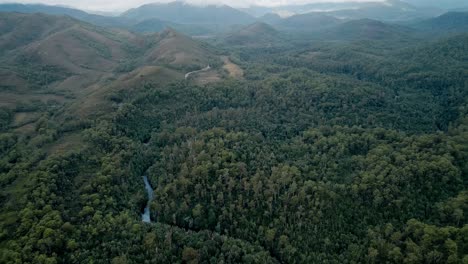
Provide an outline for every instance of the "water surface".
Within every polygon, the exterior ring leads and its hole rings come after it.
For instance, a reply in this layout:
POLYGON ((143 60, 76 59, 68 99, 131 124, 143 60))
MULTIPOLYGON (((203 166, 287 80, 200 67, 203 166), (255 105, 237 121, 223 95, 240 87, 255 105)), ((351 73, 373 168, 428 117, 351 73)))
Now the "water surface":
POLYGON ((153 190, 148 180, 148 178, 147 176, 143 176, 145 187, 146 190, 148 195, 148 200, 146 206, 142 215, 142 221, 148 223, 152 222, 151 221, 150 212, 150 204, 153 198, 153 190))

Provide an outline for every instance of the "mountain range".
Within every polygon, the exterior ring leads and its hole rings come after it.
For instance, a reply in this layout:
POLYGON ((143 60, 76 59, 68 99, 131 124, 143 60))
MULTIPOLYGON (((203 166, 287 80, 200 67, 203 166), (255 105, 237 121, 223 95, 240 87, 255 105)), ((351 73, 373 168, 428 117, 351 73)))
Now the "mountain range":
MULTIPOLYGON (((306 4, 308 5, 283 6, 272 8, 255 6, 248 8, 237 9, 224 5, 208 5, 204 6, 192 5, 179 1, 164 4, 162 3, 147 4, 127 11, 118 16, 108 16, 92 14, 79 10, 65 7, 36 4, 0 4, 0 12, 41 13, 56 15, 66 15, 98 26, 119 28, 144 33, 159 32, 168 26, 179 31, 191 35, 211 35, 239 28, 259 21, 269 23, 280 28, 300 28, 305 29, 306 26, 320 24, 324 27, 334 24, 336 20, 371 19, 394 23, 406 21, 429 19, 442 14, 447 11, 439 7, 432 7, 424 5, 415 5, 397 0, 387 0, 383 2, 363 2, 327 3, 306 4)), ((311 26, 310 31, 315 30, 311 26)))
POLYGON ((446 33, 462 32, 466 32, 468 28, 468 12, 449 12, 440 16, 433 18, 425 20, 415 24, 414 27, 419 29, 433 32, 446 33))
POLYGON ((137 8, 131 9, 123 13, 120 17, 141 21, 156 18, 182 24, 213 24, 222 26, 226 26, 240 24, 247 24, 256 21, 253 17, 241 11, 225 5, 211 5, 201 6, 191 5, 177 1, 167 4, 157 3, 151 4, 147 4, 137 8))
MULTIPOLYGON (((75 101, 74 107, 80 107, 80 111, 83 115, 96 114, 109 108, 110 104, 98 103, 110 93, 129 88, 127 85, 135 85, 150 81, 156 78, 160 80, 170 75, 169 79, 182 78, 187 71, 196 70, 211 65, 222 65, 221 59, 213 48, 169 28, 155 34, 141 35, 120 29, 100 27, 66 16, 57 16, 41 14, 0 13, 0 60, 3 64, 0 75, 5 77, 2 82, 2 87, 17 87, 14 93, 8 92, 14 100, 21 100, 21 94, 26 92, 36 94, 36 98, 47 98, 50 93, 67 95, 75 101)), ((64 96, 60 100, 68 101, 64 96)))
MULTIPOLYGON (((305 43, 309 41, 354 41, 361 40, 384 41, 406 41, 417 38, 423 39, 468 31, 468 12, 448 12, 438 16, 420 17, 421 11, 435 9, 419 9, 412 5, 392 0, 396 6, 387 7, 381 4, 371 3, 361 4, 361 9, 338 10, 326 12, 312 12, 284 17, 271 12, 259 18, 227 6, 192 6, 178 2, 167 4, 152 4, 133 9, 115 17, 90 14, 79 10, 56 6, 9 4, 0 5, 0 58, 5 64, 0 73, 5 79, 2 85, 7 88, 19 85, 27 90, 34 89, 45 84, 54 91, 58 90, 80 98, 91 95, 96 88, 87 82, 71 82, 81 74, 98 83, 111 76, 119 80, 124 78, 130 83, 145 81, 152 71, 180 77, 187 73, 210 65, 214 68, 205 74, 204 80, 219 80, 226 69, 240 71, 230 60, 220 56, 219 51, 208 44, 194 39, 189 35, 216 39, 218 43, 227 47, 252 48, 283 46, 291 38, 305 43), (364 14, 368 11, 378 17, 379 10, 389 18, 401 17, 405 22, 401 25, 388 21, 369 18, 364 14), (401 8, 407 8, 405 17, 398 15, 401 8), (394 10, 393 15, 384 10, 394 10), (130 75, 123 78, 121 73, 130 75), (141 73, 142 79, 136 78, 141 73)), ((357 3, 333 4, 332 6, 348 8, 357 3)), ((121 87, 120 83, 113 83, 104 87, 121 87)), ((229 72, 230 76, 241 76, 237 73, 229 72)))
MULTIPOLYGON (((229 43, 253 43, 256 36, 260 40, 256 43, 274 43, 275 38, 282 39, 275 33, 279 32, 300 35, 306 33, 310 33, 319 38, 346 39, 353 39, 352 35, 356 33, 357 38, 363 37, 362 33, 367 32, 369 38, 393 38, 397 36, 401 38, 427 33, 446 34, 450 32, 465 32, 467 25, 467 12, 445 12, 440 8, 421 6, 417 3, 410 3, 397 0, 387 0, 383 2, 367 2, 321 3, 271 8, 254 6, 250 8, 237 9, 224 5, 217 5, 197 6, 178 1, 166 4, 160 3, 148 4, 127 11, 118 16, 109 16, 90 14, 80 10, 64 7, 35 4, 30 5, 20 4, 0 4, 0 12, 39 13, 68 16, 99 27, 126 30, 137 33, 149 34, 163 31, 167 28, 171 28, 178 32, 192 36, 224 38, 229 43), (411 29, 416 30, 415 34, 407 34, 411 29), (400 24, 405 26, 395 26, 400 24)), ((34 38, 36 33, 29 37, 34 38)))

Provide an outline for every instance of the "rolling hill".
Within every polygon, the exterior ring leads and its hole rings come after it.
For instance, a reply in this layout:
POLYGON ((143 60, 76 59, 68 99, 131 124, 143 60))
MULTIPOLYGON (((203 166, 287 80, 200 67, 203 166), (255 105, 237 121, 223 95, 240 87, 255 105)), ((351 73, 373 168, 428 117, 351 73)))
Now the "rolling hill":
POLYGON ((125 28, 133 32, 144 33, 158 33, 163 31, 167 28, 172 28, 178 32, 191 36, 200 36, 213 34, 216 30, 215 28, 208 26, 203 25, 185 24, 180 24, 172 22, 161 20, 157 18, 148 19, 126 26, 125 28))
POLYGON ((14 12, 31 14, 36 13, 40 13, 52 15, 60 15, 72 17, 95 25, 106 27, 120 27, 125 28, 137 22, 123 17, 115 17, 98 15, 94 14, 90 14, 84 11, 67 7, 46 5, 40 4, 20 4, 14 3, 12 4, 0 4, 0 12, 14 12))
POLYGON ((158 64, 169 65, 177 68, 198 70, 209 65, 215 65, 220 64, 220 58, 215 55, 207 46, 189 37, 179 33, 169 27, 154 38, 153 43, 144 56, 144 62, 148 64, 158 64))
POLYGON ((258 22, 243 28, 230 34, 224 38, 224 42, 229 45, 254 46, 269 46, 273 45, 279 41, 280 39, 279 33, 271 26, 264 23, 258 22))
POLYGON ((176 24, 158 19, 159 18, 153 18, 145 20, 144 20, 133 25, 129 28, 133 31, 143 33, 153 33, 160 32, 167 28, 168 27, 174 27, 176 24))
POLYGON ((14 13, 0 13, 0 54, 4 53, 13 49, 16 49, 27 44, 41 39, 53 33, 72 26, 75 22, 71 19, 65 18, 59 19, 55 17, 39 14, 30 15, 14 13))
POLYGON ((267 23, 272 25, 275 24, 279 23, 282 19, 283 18, 279 15, 274 13, 268 13, 258 18, 258 21, 261 22, 267 23))
POLYGON ((273 24, 274 25, 279 28, 287 30, 300 31, 316 31, 327 28, 335 26, 341 23, 342 20, 329 15, 325 13, 318 13, 314 12, 312 13, 302 14, 296 15, 280 20, 273 24))
POLYGON ((387 24, 376 20, 366 19, 349 21, 328 29, 321 32, 321 37, 322 37, 328 40, 402 40, 410 38, 412 33, 416 33, 412 29, 397 25, 387 24))
POLYGON ((112 104, 106 99, 109 95, 121 90, 130 89, 144 83, 160 83, 163 79, 167 82, 181 78, 189 71, 203 68, 210 64, 214 69, 212 74, 216 74, 216 68, 222 65, 221 58, 213 51, 214 49, 172 29, 168 29, 159 34, 149 35, 141 35, 122 30, 98 27, 66 16, 58 16, 39 14, 5 13, 0 13, 0 46, 3 52, 0 56, 2 81, 0 95, 5 99, 0 101, 0 106, 4 105, 13 107, 19 102, 32 98, 39 100, 47 100, 51 98, 64 102, 72 100, 72 109, 81 115, 95 115, 112 110, 112 104))
POLYGON ((143 48, 144 39, 136 35, 116 30, 100 28, 65 16, 51 16, 38 14, 1 13, 0 19, 3 23, 0 39, 3 46, 12 50, 5 56, 8 61, 13 61, 18 64, 34 66, 42 65, 57 67, 71 73, 81 73, 87 71, 111 71, 120 61, 130 58, 136 50, 143 48), (12 30, 11 25, 16 25, 12 30))
POLYGON ((92 14, 76 9, 58 6, 54 6, 38 4, 0 4, 0 12, 8 13, 9 12, 14 12, 28 14, 40 13, 44 14, 64 16, 68 16, 97 26, 113 28, 119 28, 140 33, 155 33, 163 31, 167 27, 172 27, 179 31, 189 35, 203 35, 211 33, 214 29, 212 27, 200 25, 182 24, 176 23, 172 21, 167 21, 152 17, 147 19, 132 19, 122 16, 109 16, 92 14))
POLYGON ((418 29, 420 29, 425 31, 445 33, 464 32, 468 32, 468 12, 448 12, 438 17, 426 20, 414 25, 418 29))
POLYGON ((143 65, 147 63, 154 65, 163 64, 178 67, 204 67, 208 64, 219 63, 219 58, 205 45, 171 28, 164 30, 168 25, 162 21, 159 30, 164 31, 159 34, 145 36, 121 30, 97 27, 66 16, 53 16, 40 14, 0 13, 0 47, 6 52, 5 59, 11 63, 34 65, 46 65, 60 68, 70 73, 80 73, 91 71, 111 72, 126 61, 133 61, 135 65, 143 65))

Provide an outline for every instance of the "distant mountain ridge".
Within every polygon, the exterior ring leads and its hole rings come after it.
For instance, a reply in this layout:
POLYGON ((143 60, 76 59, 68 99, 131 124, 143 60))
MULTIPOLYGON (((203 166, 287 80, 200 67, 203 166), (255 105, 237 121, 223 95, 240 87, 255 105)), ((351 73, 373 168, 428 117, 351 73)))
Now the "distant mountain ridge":
POLYGON ((467 2, 464 0, 442 0, 444 1, 438 0, 404 0, 404 1, 413 5, 420 6, 430 6, 437 7, 449 10, 467 6, 467 2))
POLYGON ((440 16, 423 21, 415 25, 415 27, 422 30, 442 32, 450 33, 457 32, 468 32, 468 12, 449 12, 440 16))
POLYGON ((121 17, 142 21, 147 19, 156 18, 182 24, 207 24, 230 25, 247 24, 255 22, 255 18, 237 9, 224 5, 219 6, 215 5, 199 6, 192 5, 180 2, 174 2, 166 4, 158 3, 148 4, 129 10, 121 15, 121 17))
POLYGON ((343 20, 337 18, 326 13, 311 12, 313 13, 301 14, 295 15, 290 17, 279 20, 274 23, 275 26, 281 29, 296 31, 316 31, 335 26, 343 22, 343 20))
POLYGON ((14 3, 12 4, 0 4, 0 12, 8 12, 31 13, 42 13, 52 15, 64 15, 68 16, 90 23, 100 26, 113 27, 124 27, 133 22, 125 18, 117 17, 106 16, 91 14, 81 10, 66 7, 46 5, 40 4, 20 4, 14 3))
POLYGON ((436 8, 426 7, 417 7, 399 0, 387 0, 382 2, 372 2, 363 4, 360 8, 338 10, 336 11, 328 12, 329 14, 339 18, 350 19, 370 19, 386 21, 402 21, 420 18, 430 18, 444 13, 444 11, 436 8))
POLYGON ((81 10, 66 7, 45 5, 41 4, 0 4, 0 12, 41 13, 52 15, 66 15, 95 25, 107 27, 116 27, 143 33, 149 33, 160 32, 167 27, 171 27, 190 35, 205 35, 210 34, 228 29, 235 25, 246 25, 256 22, 255 18, 237 9, 225 5, 219 6, 214 5, 200 6, 192 5, 179 2, 173 2, 168 4, 158 3, 148 4, 129 10, 118 16, 108 16, 91 14, 81 10))
POLYGON ((436 31, 465 32, 466 20, 462 12, 454 12, 444 15, 441 9, 414 5, 410 3, 415 1, 386 0, 382 2, 319 3, 293 6, 283 6, 276 8, 271 8, 256 6, 240 10, 224 5, 210 5, 200 6, 188 4, 179 1, 168 3, 157 3, 147 4, 127 11, 119 16, 109 16, 90 14, 84 11, 66 7, 37 4, 0 4, 0 12, 39 13, 69 16, 101 27, 118 28, 140 33, 153 33, 160 32, 169 27, 179 32, 193 36, 209 36, 220 35, 242 29, 246 26, 259 22, 268 23, 278 30, 296 32, 315 32, 336 26, 346 21, 368 19, 407 25, 426 31, 431 30, 436 31), (289 16, 274 14, 281 11, 292 12, 297 14, 289 16), (248 13, 262 14, 269 11, 262 17, 256 18, 248 13))
POLYGON ((415 33, 413 29, 397 25, 393 25, 370 19, 361 19, 359 20, 354 20, 346 22, 329 29, 323 31, 322 37, 331 40, 402 40, 411 38, 411 35, 415 33))
POLYGON ((329 2, 315 3, 300 5, 286 5, 272 8, 268 8, 256 6, 244 9, 243 10, 248 13, 256 16, 261 17, 269 13, 273 13, 288 12, 296 15, 309 13, 313 12, 318 13, 322 13, 340 18, 355 19, 369 18, 371 19, 395 21, 398 20, 405 20, 417 17, 427 18, 442 14, 444 10, 424 5, 419 6, 415 6, 405 1, 395 0, 386 0, 382 1, 358 2, 329 2))

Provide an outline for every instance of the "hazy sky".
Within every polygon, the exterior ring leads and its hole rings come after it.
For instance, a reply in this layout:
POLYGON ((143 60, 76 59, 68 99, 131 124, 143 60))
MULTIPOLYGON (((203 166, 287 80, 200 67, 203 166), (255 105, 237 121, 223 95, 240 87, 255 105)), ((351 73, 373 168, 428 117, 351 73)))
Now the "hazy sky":
MULTIPOLYGON (((139 6, 146 3, 161 2, 172 2, 175 0, 16 0, 18 1, 12 0, 0 0, 0 3, 9 3, 13 2, 24 3, 41 3, 53 5, 63 5, 88 10, 113 11, 120 11, 139 6)), ((272 6, 283 5, 303 4, 307 3, 328 2, 366 2, 373 1, 371 2, 382 1, 380 0, 186 0, 186 2, 197 4, 226 4, 237 7, 244 7, 252 5, 272 6)))

